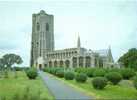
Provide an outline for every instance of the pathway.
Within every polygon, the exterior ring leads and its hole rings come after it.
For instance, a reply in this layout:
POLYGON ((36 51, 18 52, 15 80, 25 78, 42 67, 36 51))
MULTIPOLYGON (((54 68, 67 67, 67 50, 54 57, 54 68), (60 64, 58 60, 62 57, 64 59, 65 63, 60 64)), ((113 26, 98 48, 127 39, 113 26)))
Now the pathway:
POLYGON ((75 89, 59 80, 53 77, 46 73, 40 72, 39 73, 40 75, 44 81, 46 85, 53 94, 54 95, 56 100, 64 99, 67 100, 71 100, 69 99, 77 100, 75 99, 80 100, 91 100, 91 97, 86 95, 87 94, 83 94, 83 92, 81 92, 75 89))

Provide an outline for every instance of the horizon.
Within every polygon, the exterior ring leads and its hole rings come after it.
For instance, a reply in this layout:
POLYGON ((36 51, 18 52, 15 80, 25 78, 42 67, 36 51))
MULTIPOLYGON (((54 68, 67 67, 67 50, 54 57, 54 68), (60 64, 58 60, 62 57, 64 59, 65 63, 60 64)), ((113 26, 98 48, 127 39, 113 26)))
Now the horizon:
POLYGON ((101 0, 93 1, 87 1, 82 0, 78 1, 68 1, 58 0, 61 2, 48 0, 46 1, 39 1, 35 2, 31 1, 30 2, 22 1, 21 3, 16 1, 12 2, 8 1, 0 1, 0 11, 1 15, 0 17, 1 21, 0 26, 1 24, 0 31, 0 54, 1 56, 7 53, 14 53, 18 54, 22 57, 24 62, 21 66, 29 66, 30 58, 31 37, 32 27, 32 14, 41 12, 39 10, 44 10, 48 14, 54 15, 54 31, 55 45, 55 49, 61 49, 72 48, 77 46, 77 38, 79 33, 81 41, 81 46, 88 49, 95 50, 104 49, 108 49, 111 45, 112 54, 115 61, 116 62, 120 56, 127 52, 131 48, 136 48, 137 34, 136 35, 137 26, 137 22, 136 20, 137 16, 136 7, 137 9, 137 4, 136 0, 130 2, 127 0, 116 1, 112 0, 108 1, 108 0, 99 1, 101 0))

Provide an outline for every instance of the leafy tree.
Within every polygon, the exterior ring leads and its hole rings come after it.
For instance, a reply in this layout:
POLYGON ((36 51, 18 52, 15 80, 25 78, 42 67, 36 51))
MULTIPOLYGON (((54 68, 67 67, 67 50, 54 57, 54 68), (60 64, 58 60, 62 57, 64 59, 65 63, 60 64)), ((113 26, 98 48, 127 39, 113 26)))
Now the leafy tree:
POLYGON ((7 54, 2 57, 3 65, 5 67, 10 67, 14 64, 21 64, 23 61, 19 55, 13 54, 7 54))
POLYGON ((137 69, 137 49, 135 48, 131 48, 133 49, 129 49, 127 53, 126 53, 122 56, 119 58, 118 62, 122 63, 125 67, 129 67, 132 68, 137 69))
POLYGON ((1 70, 4 66, 4 62, 2 58, 0 58, 0 68, 1 70))

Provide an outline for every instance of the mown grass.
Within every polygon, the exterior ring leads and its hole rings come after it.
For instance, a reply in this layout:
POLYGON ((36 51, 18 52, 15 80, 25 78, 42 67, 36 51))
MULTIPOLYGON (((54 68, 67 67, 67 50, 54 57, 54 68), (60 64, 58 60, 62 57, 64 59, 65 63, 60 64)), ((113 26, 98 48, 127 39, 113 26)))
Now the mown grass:
POLYGON ((79 83, 74 80, 66 80, 64 79, 62 80, 66 82, 64 83, 68 82, 66 83, 71 84, 75 86, 76 87, 81 88, 85 90, 86 90, 87 93, 90 93, 91 92, 95 97, 105 99, 116 99, 114 100, 118 99, 127 100, 125 99, 130 99, 134 100, 132 99, 137 99, 137 90, 133 87, 128 87, 128 86, 126 87, 118 85, 108 85, 102 90, 100 90, 94 89, 91 83, 91 79, 87 79, 89 80, 85 83, 79 83))
POLYGON ((40 94, 40 98, 42 98, 44 100, 48 99, 53 100, 54 98, 50 93, 44 84, 41 78, 39 77, 38 76, 36 80, 29 80, 26 75, 25 72, 17 72, 17 76, 15 79, 15 76, 13 72, 10 72, 9 74, 9 78, 0 78, 0 98, 5 98, 6 96, 6 100, 12 100, 14 96, 15 97, 18 97, 15 95, 25 96, 24 93, 28 87, 29 89, 29 95, 31 95, 35 96, 39 93, 40 94))

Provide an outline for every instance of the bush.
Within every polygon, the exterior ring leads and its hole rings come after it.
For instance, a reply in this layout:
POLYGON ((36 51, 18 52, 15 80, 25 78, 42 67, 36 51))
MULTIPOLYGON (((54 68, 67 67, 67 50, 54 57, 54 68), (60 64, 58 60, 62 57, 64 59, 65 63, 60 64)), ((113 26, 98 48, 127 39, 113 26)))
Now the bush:
POLYGON ((129 79, 135 75, 135 71, 133 69, 125 68, 126 69, 121 69, 121 71, 120 72, 124 80, 125 79, 129 79))
POLYGON ((42 71, 50 73, 51 68, 48 68, 46 67, 42 69, 44 70, 42 71))
POLYGON ((93 77, 93 72, 96 70, 93 68, 87 68, 87 69, 86 73, 88 77, 93 77))
POLYGON ((110 72, 106 74, 105 77, 115 85, 119 83, 122 79, 122 77, 120 73, 116 72, 110 72))
POLYGON ((49 73, 50 73, 54 75, 56 75, 56 73, 57 69, 55 68, 51 68, 49 69, 49 73))
POLYGON ((27 77, 30 79, 36 79, 36 78, 38 75, 37 70, 33 68, 31 68, 27 70, 26 73, 27 77))
POLYGON ((79 82, 83 83, 86 82, 87 78, 87 75, 83 73, 78 73, 75 77, 76 81, 79 82))
POLYGON ((119 72, 119 74, 121 69, 117 68, 110 68, 110 70, 109 68, 107 72, 119 72))
POLYGON ((135 88, 137 89, 137 80, 134 80, 133 83, 135 88))
POLYGON ((64 71, 62 70, 57 70, 56 75, 57 77, 62 78, 64 77, 64 71))
POLYGON ((80 73, 86 73, 87 72, 87 68, 83 68, 79 67, 80 68, 75 68, 75 72, 80 73))
POLYGON ((20 67, 14 67, 14 70, 17 71, 22 71, 22 68, 20 67))
POLYGON ((22 71, 28 69, 28 67, 13 67, 12 69, 16 71, 22 71))
POLYGON ((106 73, 107 72, 103 69, 97 69, 93 72, 93 76, 96 77, 103 77, 106 73))
POLYGON ((134 86, 137 90, 137 74, 135 77, 134 75, 133 82, 134 86))
POLYGON ((71 72, 69 71, 64 73, 66 74, 64 76, 66 80, 73 80, 75 76, 74 73, 75 72, 71 72))
POLYGON ((107 79, 104 77, 97 77, 92 80, 92 84, 95 89, 103 89, 107 84, 107 79))

